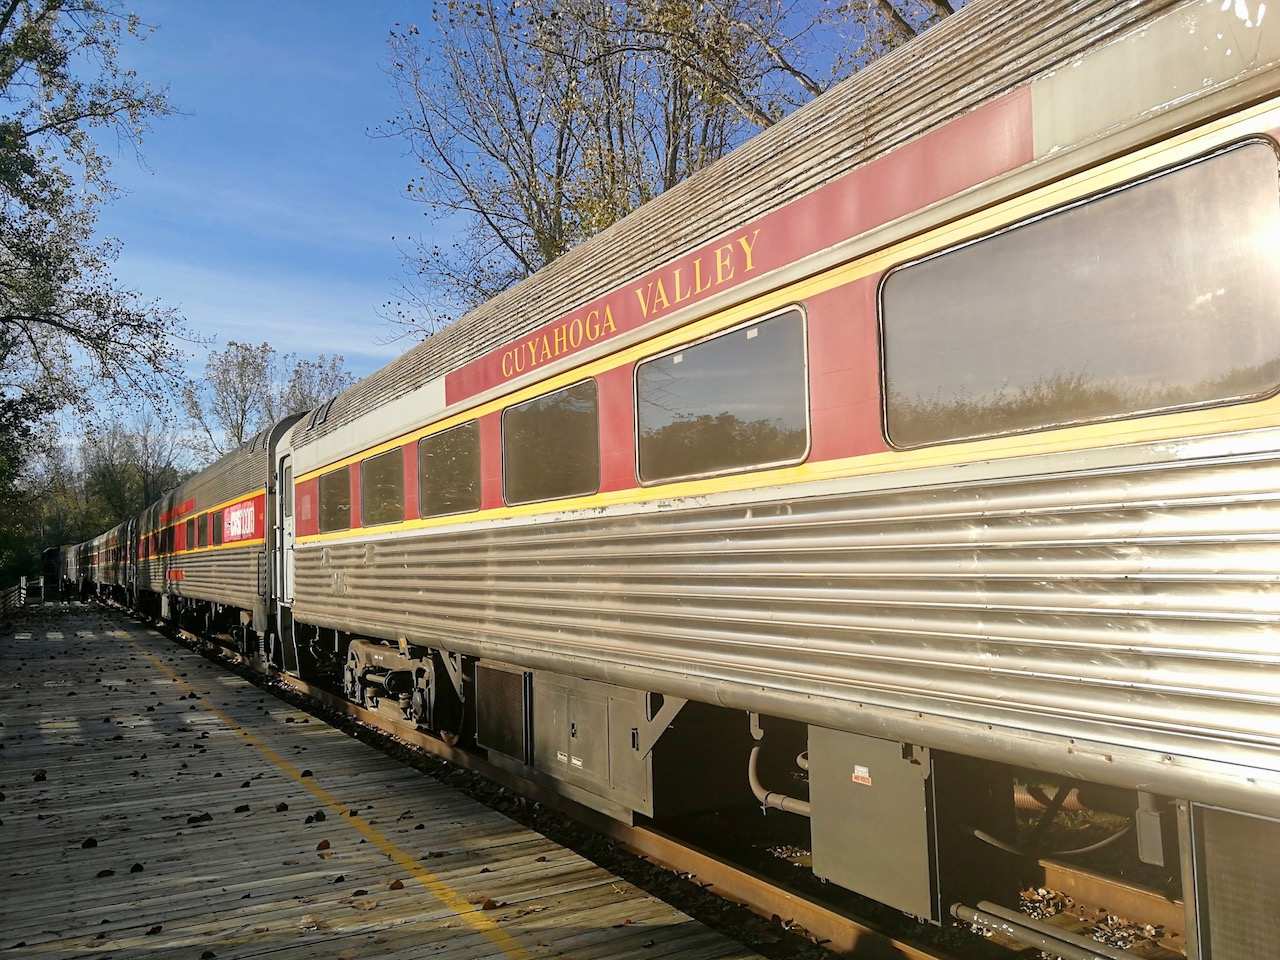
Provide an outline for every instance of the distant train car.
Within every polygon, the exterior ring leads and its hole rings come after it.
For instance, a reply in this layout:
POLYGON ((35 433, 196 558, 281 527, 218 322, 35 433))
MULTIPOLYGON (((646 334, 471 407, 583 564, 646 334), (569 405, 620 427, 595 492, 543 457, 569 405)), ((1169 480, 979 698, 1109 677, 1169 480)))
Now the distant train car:
POLYGON ((144 605, 149 603, 160 616, 173 619, 191 618, 206 627, 225 623, 237 628, 242 639, 267 634, 268 563, 271 535, 266 523, 272 443, 292 422, 291 418, 263 431, 178 487, 146 510, 138 521, 137 589, 144 605))
POLYGON ((128 595, 130 580, 130 548, 135 521, 128 519, 90 541, 88 551, 90 557, 88 579, 94 590, 100 593, 116 595, 122 598, 128 595))
POLYGON ((63 547, 56 546, 47 548, 41 554, 41 575, 45 589, 50 595, 59 589, 62 576, 62 555, 63 547))
POLYGON ((143 520, 138 591, 171 617, 193 598, 241 610, 277 667, 330 681, 362 703, 386 702, 464 746, 621 819, 704 809, 733 786, 808 821, 816 875, 930 921, 999 895, 992 864, 1009 853, 1014 779, 1028 772, 1117 789, 1126 795, 1132 859, 1180 871, 1193 955, 1212 960, 1269 956, 1280 934, 1269 885, 1280 846, 1280 589, 1275 568, 1280 522, 1280 22, 1254 3, 1001 4, 979 1, 295 423, 280 424, 241 457, 234 491, 170 495, 143 520), (217 545, 199 540, 209 513, 243 509, 244 563, 233 576, 200 567, 217 545), (808 796, 788 797, 761 784, 766 733, 771 743, 799 736, 808 796))
POLYGON ((68 548, 66 579, 160 617, 207 628, 232 627, 246 650, 268 633, 267 553, 271 539, 266 519, 272 445, 296 418, 289 418, 260 433, 162 497, 139 515, 76 548, 68 548))

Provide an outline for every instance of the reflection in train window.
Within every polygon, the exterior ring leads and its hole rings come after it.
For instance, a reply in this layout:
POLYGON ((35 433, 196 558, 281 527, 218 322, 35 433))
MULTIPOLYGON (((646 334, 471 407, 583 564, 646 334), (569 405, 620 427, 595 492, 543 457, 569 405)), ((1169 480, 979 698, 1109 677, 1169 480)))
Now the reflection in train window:
POLYGON ((1274 264, 1280 244, 1280 168, 1271 145, 1249 142, 895 270, 887 276, 881 291, 887 436, 894 445, 908 447, 1235 401, 1271 393, 1280 382, 1280 275, 1274 264))
POLYGON ((421 517, 431 517, 478 510, 481 502, 479 421, 472 421, 422 439, 418 446, 421 517))
POLYGON ((203 547, 208 546, 208 535, 210 519, 210 515, 203 515, 197 519, 197 528, 198 546, 203 547))
POLYGON ((212 540, 215 547, 223 544, 223 511, 216 511, 211 515, 212 540))
POLYGON ((505 501, 512 504, 546 500, 595 492, 599 484, 599 450, 597 388, 594 380, 587 380, 504 410, 502 422, 505 501))
POLYGON ((806 455, 809 446, 805 330, 804 314, 795 309, 642 362, 635 368, 639 474, 643 483, 707 475, 799 462, 806 455))
POLYGON ((319 479, 319 531, 325 532, 349 529, 350 525, 350 482, 348 468, 345 467, 323 475, 319 479))
POLYGON ((366 526, 399 521, 404 518, 404 485, 403 452, 400 447, 364 461, 361 465, 361 496, 362 500, 361 523, 366 526))

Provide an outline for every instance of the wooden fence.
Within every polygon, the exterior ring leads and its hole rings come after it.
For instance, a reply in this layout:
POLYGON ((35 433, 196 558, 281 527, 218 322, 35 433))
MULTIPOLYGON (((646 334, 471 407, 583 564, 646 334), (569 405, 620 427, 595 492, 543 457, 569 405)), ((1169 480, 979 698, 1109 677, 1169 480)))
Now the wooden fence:
POLYGON ((35 599, 44 600, 45 586, 43 577, 35 579, 29 583, 27 577, 22 577, 18 584, 0 591, 0 616, 6 616, 35 599))

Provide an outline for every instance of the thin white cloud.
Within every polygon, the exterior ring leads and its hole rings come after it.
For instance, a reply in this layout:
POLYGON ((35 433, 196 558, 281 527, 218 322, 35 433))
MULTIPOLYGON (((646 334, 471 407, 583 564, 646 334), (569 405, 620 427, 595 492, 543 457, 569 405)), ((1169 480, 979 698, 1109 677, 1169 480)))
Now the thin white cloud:
MULTIPOLYGON (((386 248, 389 254, 394 251, 393 236, 403 236, 419 225, 410 218, 421 213, 389 190, 379 206, 345 202, 334 196, 328 185, 319 181, 306 187, 294 183, 287 191, 246 187, 243 177, 221 181, 198 170, 186 170, 179 175, 134 179, 126 185, 126 194, 119 201, 127 215, 151 217, 180 215, 186 223, 195 220, 235 229, 266 239, 288 241, 297 244, 335 249, 350 248, 353 244, 386 248)), ((105 226, 110 230, 116 211, 108 211, 105 226)))
POLYGON ((377 311, 386 296, 386 287, 352 282, 338 277, 326 277, 274 271, 269 275, 250 273, 242 269, 224 270, 171 258, 125 253, 117 267, 124 282, 182 311, 193 331, 216 338, 214 349, 233 339, 252 342, 270 341, 280 351, 304 354, 342 353, 356 375, 365 375, 408 348, 406 344, 386 344, 387 326, 377 311))

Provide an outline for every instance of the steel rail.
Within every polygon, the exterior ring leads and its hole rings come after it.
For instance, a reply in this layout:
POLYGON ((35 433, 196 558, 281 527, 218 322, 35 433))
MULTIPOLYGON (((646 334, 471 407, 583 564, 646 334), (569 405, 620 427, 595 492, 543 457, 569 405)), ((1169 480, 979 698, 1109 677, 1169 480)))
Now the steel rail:
POLYGON ((954 904, 951 909, 952 915, 962 921, 981 926, 991 931, 1064 960, 1139 960, 1134 954, 1097 944, 1082 942, 1083 938, 1072 937, 1054 930, 1050 925, 1032 921, 1021 915, 1010 916, 1008 912, 992 912, 995 905, 984 903, 977 909, 961 904, 954 904))

